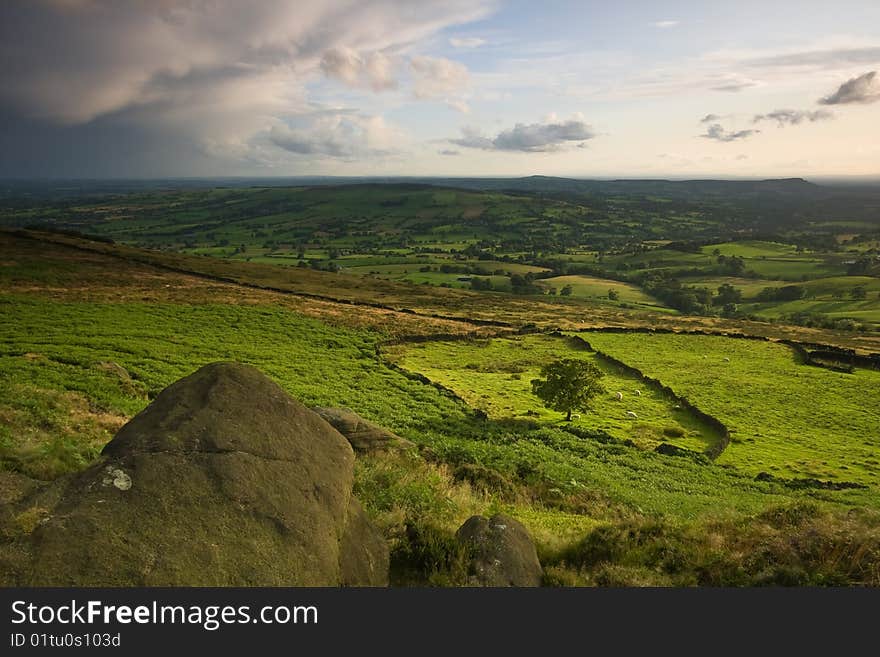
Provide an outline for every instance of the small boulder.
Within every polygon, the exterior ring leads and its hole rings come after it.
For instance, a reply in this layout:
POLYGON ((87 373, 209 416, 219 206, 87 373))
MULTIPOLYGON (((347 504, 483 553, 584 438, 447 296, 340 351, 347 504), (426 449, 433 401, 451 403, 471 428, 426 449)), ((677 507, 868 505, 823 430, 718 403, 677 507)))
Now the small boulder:
POLYGON ((456 534, 456 539, 467 548, 471 555, 469 567, 471 585, 493 587, 536 587, 541 585, 543 573, 532 538, 520 522, 504 514, 498 514, 489 519, 482 516, 472 516, 459 529, 456 534))
POLYGON ((94 368, 113 376, 121 381, 131 381, 132 378, 129 372, 123 367, 117 363, 112 361, 100 361, 95 364, 94 368))
POLYGON ((313 410, 338 431, 347 439, 355 451, 360 454, 372 454, 409 448, 413 447, 413 443, 361 417, 349 408, 314 407, 313 410))
POLYGON ((138 397, 145 397, 146 393, 142 385, 135 381, 127 370, 116 362, 110 361, 102 361, 96 363, 93 367, 116 380, 122 392, 128 395, 138 397))

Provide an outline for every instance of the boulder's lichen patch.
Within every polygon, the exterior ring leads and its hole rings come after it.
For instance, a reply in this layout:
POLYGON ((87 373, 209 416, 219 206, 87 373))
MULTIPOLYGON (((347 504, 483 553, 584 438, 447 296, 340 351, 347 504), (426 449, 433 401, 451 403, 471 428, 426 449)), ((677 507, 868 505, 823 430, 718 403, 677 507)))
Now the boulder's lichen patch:
POLYGON ((118 489, 124 491, 131 489, 132 485, 131 477, 122 469, 111 466, 107 466, 102 482, 104 486, 112 485, 118 489))

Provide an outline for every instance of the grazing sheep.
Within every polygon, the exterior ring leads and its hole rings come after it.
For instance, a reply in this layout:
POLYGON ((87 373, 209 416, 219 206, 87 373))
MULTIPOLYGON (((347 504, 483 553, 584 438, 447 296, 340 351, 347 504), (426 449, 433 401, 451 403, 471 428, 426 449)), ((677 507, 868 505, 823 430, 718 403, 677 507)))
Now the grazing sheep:
POLYGON ((577 413, 573 413, 571 416, 572 419, 580 419, 581 417, 581 415, 577 413))
POLYGON ((623 395, 621 391, 620 393, 619 391, 615 393, 615 396, 618 401, 622 400, 623 395))
POLYGON ((632 411, 626 411, 626 415, 627 417, 637 419, 638 417, 636 413, 632 411))
POLYGON ((731 359, 729 357, 725 357, 724 360, 724 362, 730 362, 731 359))
POLYGON ((638 396, 641 396, 641 394, 640 390, 635 390, 635 394, 638 396))

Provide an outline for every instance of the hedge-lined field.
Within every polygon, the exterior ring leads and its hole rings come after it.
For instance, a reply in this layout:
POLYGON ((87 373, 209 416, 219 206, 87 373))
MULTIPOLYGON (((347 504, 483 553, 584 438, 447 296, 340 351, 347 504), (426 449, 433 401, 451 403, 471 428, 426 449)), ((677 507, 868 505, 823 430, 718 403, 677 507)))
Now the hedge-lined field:
POLYGON ((646 375, 660 378, 705 411, 723 421, 731 430, 732 443, 717 461, 753 474, 764 472, 787 478, 813 478, 861 483, 877 487, 880 481, 880 372, 862 369, 848 374, 800 364, 791 348, 777 343, 699 335, 589 332, 583 335, 593 346, 642 370, 646 375))

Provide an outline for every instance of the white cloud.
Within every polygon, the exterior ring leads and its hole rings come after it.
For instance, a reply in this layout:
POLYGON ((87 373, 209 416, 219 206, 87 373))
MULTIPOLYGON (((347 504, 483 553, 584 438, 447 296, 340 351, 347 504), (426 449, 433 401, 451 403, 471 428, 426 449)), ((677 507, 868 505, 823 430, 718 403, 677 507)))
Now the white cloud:
POLYGON ((378 92, 398 88, 399 82, 395 73, 402 68, 408 68, 413 96, 421 100, 441 100, 450 107, 466 114, 470 108, 461 93, 469 86, 469 72, 463 64, 444 58, 424 56, 391 56, 378 52, 360 54, 346 48, 335 48, 325 52, 321 61, 321 68, 324 74, 351 87, 368 88, 378 92))
POLYGON ((464 147, 485 150, 535 152, 557 151, 568 145, 584 146, 584 142, 597 136, 591 126, 585 123, 581 117, 576 117, 566 121, 559 121, 551 114, 548 122, 529 124, 518 123, 514 127, 501 132, 493 138, 488 138, 473 128, 463 128, 461 138, 448 140, 453 144, 464 147))
POLYGON ((835 114, 826 110, 817 110, 813 111, 803 110, 780 109, 764 114, 756 115, 753 119, 754 124, 764 121, 776 121, 778 127, 783 127, 787 125, 799 125, 805 121, 814 122, 833 119, 835 114))
POLYGON ((819 100, 820 104, 828 105, 849 104, 857 103, 864 104, 880 101, 880 79, 877 75, 877 71, 872 71, 851 79, 842 84, 835 92, 819 100))
POLYGON ((396 88, 398 84, 394 74, 396 66, 395 60, 380 52, 368 53, 362 56, 349 48, 343 47, 337 47, 324 52, 321 61, 321 69, 326 76, 335 78, 351 86, 360 86, 369 88, 375 91, 382 91, 396 88))
POLYGON ((450 45, 456 48, 469 49, 479 48, 487 43, 485 39, 474 37, 451 37, 449 40, 450 45))
POLYGON ((681 21, 675 20, 662 20, 654 23, 654 26, 660 29, 667 29, 675 27, 679 25, 681 21))
POLYGON ((437 98, 456 94, 464 90, 469 82, 469 76, 467 68, 462 64, 448 59, 424 56, 415 56, 410 59, 410 65, 414 80, 414 95, 419 98, 437 98))
POLYGON ((269 130, 268 137, 269 142, 280 148, 298 155, 344 159, 354 159, 367 156, 386 155, 396 152, 405 138, 400 131, 386 123, 382 116, 364 116, 339 113, 320 116, 306 127, 296 128, 285 125, 275 125, 269 130))
POLYGON ((719 124, 713 124, 707 127, 707 132, 699 136, 719 142, 732 142, 747 138, 755 134, 760 133, 760 130, 749 130, 729 131, 719 124))

